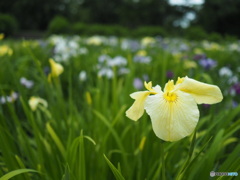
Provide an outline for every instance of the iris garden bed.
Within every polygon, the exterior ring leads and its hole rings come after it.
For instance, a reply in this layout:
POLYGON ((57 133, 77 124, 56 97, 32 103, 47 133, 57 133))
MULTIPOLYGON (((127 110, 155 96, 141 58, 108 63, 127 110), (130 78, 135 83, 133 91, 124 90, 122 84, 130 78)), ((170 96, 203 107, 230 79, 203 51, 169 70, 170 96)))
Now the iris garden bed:
POLYGON ((240 45, 238 41, 219 44, 207 41, 188 41, 183 39, 155 37, 147 37, 140 39, 133 39, 99 36, 86 37, 74 36, 59 36, 53 35, 46 39, 36 40, 15 40, 4 39, 0 41, 0 161, 0 177, 8 173, 12 175, 17 174, 16 179, 110 179, 165 179, 209 179, 211 171, 220 172, 239 172, 240 168, 239 145, 240 113, 240 81, 239 77, 240 69, 240 45), (144 81, 152 81, 154 86, 158 84, 163 88, 167 80, 186 76, 202 82, 217 85, 223 93, 223 101, 213 105, 203 104, 198 106, 200 113, 200 117, 195 133, 176 142, 165 142, 156 137, 152 129, 151 120, 146 114, 141 118, 141 122, 134 122, 126 117, 125 112, 132 105, 133 101, 129 96, 132 92, 144 90, 144 81), (53 70, 49 62, 50 58, 63 67, 61 73, 51 76, 53 70), (36 170, 31 173, 24 173, 24 169, 36 170))

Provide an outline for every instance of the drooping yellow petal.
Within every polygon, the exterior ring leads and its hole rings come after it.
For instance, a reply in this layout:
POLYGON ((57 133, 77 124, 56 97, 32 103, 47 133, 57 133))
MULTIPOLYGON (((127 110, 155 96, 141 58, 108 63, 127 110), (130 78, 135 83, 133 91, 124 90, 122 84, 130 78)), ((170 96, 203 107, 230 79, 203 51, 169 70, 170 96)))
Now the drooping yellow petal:
POLYGON ((182 91, 192 95, 196 102, 199 104, 205 103, 206 104, 212 104, 217 103, 222 101, 223 97, 221 91, 217 86, 204 83, 203 83, 187 77, 185 77, 183 81, 178 85, 178 89, 182 91))
POLYGON ((144 111, 144 106, 146 98, 152 93, 148 91, 139 91, 141 92, 136 92, 131 94, 130 96, 134 99, 135 99, 135 101, 131 107, 126 111, 126 116, 131 119, 135 121, 136 121, 143 115, 144 111))
POLYGON ((145 103, 145 107, 146 111, 150 116, 152 123, 153 130, 158 137, 166 141, 176 141, 181 139, 191 134, 194 130, 197 124, 199 117, 199 113, 197 105, 193 97, 189 94, 179 91, 175 92, 177 97, 175 101, 167 101, 164 97, 164 93, 159 93, 155 95, 148 96, 145 103))
POLYGON ((32 96, 29 100, 28 102, 30 107, 32 111, 35 111, 36 110, 38 105, 41 104, 45 107, 49 106, 48 105, 47 101, 43 99, 38 97, 32 96))
POLYGON ((49 59, 49 61, 51 68, 51 76, 54 77, 58 77, 59 75, 63 73, 64 69, 62 65, 58 63, 56 63, 53 59, 49 59))

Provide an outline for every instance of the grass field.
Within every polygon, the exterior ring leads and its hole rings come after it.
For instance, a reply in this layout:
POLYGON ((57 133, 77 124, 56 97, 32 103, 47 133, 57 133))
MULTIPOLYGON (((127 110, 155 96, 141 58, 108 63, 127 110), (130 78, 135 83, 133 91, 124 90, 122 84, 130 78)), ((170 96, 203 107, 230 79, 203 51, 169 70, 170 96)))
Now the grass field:
POLYGON ((238 41, 217 43, 208 41, 192 42, 182 39, 154 37, 147 37, 140 39, 95 36, 91 37, 67 36, 52 36, 41 40, 18 40, 0 39, 0 180, 15 176, 13 179, 70 180, 122 179, 131 180, 180 179, 184 180, 205 179, 236 179, 240 177, 210 177, 210 172, 240 172, 240 108, 239 104, 240 100, 240 45, 238 41), (134 101, 129 95, 136 91, 144 90, 143 81, 152 81, 154 86, 158 84, 163 88, 169 79, 175 79, 186 76, 205 83, 216 85, 221 89, 224 97, 222 102, 213 105, 203 104, 198 105, 200 117, 196 130, 189 136, 174 142, 166 142, 158 138, 153 132, 150 118, 146 113, 136 122, 126 117, 125 113, 134 101), (53 69, 48 59, 52 59, 59 65, 53 69))

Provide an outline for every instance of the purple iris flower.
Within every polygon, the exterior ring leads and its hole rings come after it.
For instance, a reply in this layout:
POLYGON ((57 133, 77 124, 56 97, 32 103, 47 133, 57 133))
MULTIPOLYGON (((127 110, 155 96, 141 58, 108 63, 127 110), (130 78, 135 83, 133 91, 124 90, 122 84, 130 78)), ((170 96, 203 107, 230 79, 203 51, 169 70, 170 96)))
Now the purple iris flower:
POLYGON ((203 59, 199 60, 199 63, 204 69, 209 70, 217 66, 217 62, 214 60, 210 58, 205 58, 207 59, 203 59))
POLYGON ((209 104, 203 104, 201 105, 205 108, 210 108, 211 105, 209 104))
POLYGON ((207 58, 205 54, 196 54, 193 58, 193 60, 199 60, 206 59, 207 58))
POLYGON ((145 74, 142 76, 144 81, 149 81, 149 76, 146 74, 145 74))
POLYGON ((231 87, 232 91, 233 89, 236 94, 240 94, 240 83, 237 83, 235 84, 231 87))
POLYGON ((151 61, 151 57, 149 56, 142 56, 136 55, 135 57, 134 55, 133 61, 136 62, 147 64, 149 64, 151 61))
POLYGON ((133 84, 135 88, 135 89, 140 90, 143 88, 143 81, 139 78, 134 78, 133 84))
POLYGON ((166 77, 169 79, 173 79, 174 75, 175 74, 171 71, 167 71, 166 73, 166 77))
POLYGON ((238 102, 237 102, 233 100, 232 103, 232 107, 235 108, 238 106, 238 102))

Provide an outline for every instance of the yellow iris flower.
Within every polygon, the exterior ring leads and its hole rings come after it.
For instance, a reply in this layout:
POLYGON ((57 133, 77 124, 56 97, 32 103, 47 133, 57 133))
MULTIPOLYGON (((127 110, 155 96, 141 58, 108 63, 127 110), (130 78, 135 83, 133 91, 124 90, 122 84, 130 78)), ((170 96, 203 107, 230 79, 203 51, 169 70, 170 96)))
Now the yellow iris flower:
POLYGON ((13 50, 8 46, 7 45, 3 45, 1 46, 0 47, 0 56, 9 55, 10 57, 13 53, 13 50))
POLYGON ((144 46, 147 46, 156 42, 156 40, 154 38, 150 37, 145 37, 141 40, 141 44, 144 46))
POLYGON ((171 80, 165 85, 164 92, 159 85, 152 87, 152 82, 146 83, 145 81, 145 86, 148 91, 142 91, 133 93, 130 95, 135 101, 131 107, 126 111, 126 116, 131 119, 137 121, 143 114, 145 109, 147 113, 151 118, 153 130, 157 137, 163 140, 168 141, 176 141, 181 139, 191 134, 194 130, 196 126, 199 119, 199 111, 197 105, 202 103, 211 104, 217 103, 222 101, 223 97, 221 91, 217 86, 204 83, 203 83, 187 77, 179 78, 175 85, 173 80, 171 80))
POLYGON ((4 39, 4 34, 2 33, 0 33, 0 40, 4 39))
POLYGON ((36 111, 36 110, 39 104, 40 105, 41 103, 42 106, 47 107, 48 105, 47 101, 39 97, 32 96, 29 100, 28 102, 30 107, 32 111, 36 111))
POLYGON ((51 76, 54 77, 58 77, 59 75, 63 73, 64 69, 62 65, 58 63, 56 63, 53 59, 49 59, 49 61, 51 68, 51 76))

